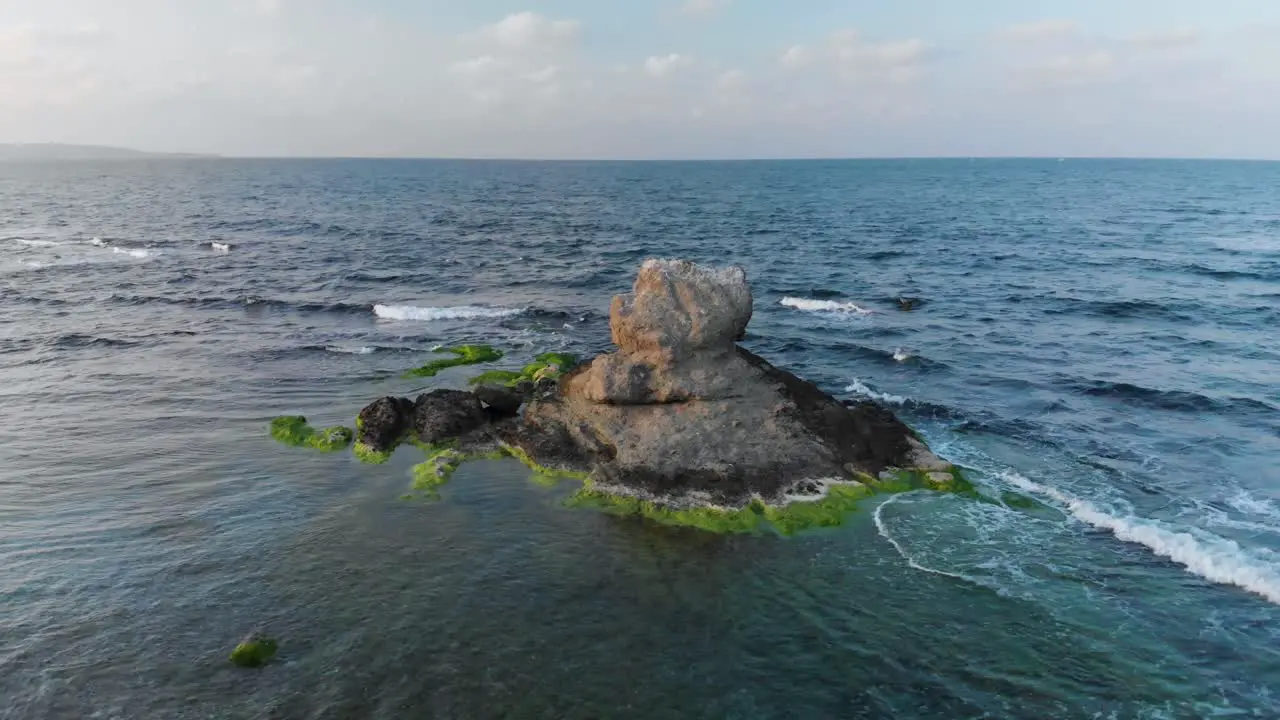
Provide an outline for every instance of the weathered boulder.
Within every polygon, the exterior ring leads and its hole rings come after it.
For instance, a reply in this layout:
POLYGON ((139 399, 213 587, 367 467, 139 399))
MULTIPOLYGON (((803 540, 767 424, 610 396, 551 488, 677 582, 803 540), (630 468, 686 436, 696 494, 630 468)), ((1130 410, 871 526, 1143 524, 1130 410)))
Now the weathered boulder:
POLYGON ((377 452, 384 452, 394 449, 413 424, 414 403, 406 398, 394 397, 382 397, 361 410, 357 418, 357 441, 377 452))
POLYGON ((616 296, 612 302, 610 321, 613 341, 622 352, 636 359, 660 365, 678 362, 697 352, 728 351, 736 341, 743 337, 752 313, 752 297, 743 268, 711 269, 687 261, 650 259, 643 263, 630 294, 616 296))
POLYGON ((487 424, 489 419, 482 406, 479 398, 474 393, 455 390, 439 389, 419 396, 413 406, 413 430, 420 441, 429 444, 437 444, 462 436, 487 424))

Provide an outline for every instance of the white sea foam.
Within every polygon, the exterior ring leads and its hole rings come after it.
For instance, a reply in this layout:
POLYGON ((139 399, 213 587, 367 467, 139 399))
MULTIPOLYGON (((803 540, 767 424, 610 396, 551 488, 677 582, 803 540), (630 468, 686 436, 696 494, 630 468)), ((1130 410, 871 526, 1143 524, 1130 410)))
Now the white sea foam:
POLYGON ((975 582, 972 578, 959 574, 949 572, 925 566, 914 559, 896 539, 889 533, 882 515, 884 509, 910 493, 906 495, 893 495, 879 505, 873 513, 873 519, 878 532, 883 538, 891 544, 902 558, 907 562, 908 566, 921 571, 970 582, 975 582))
POLYGON ((909 359, 913 357, 913 356, 904 350, 900 348, 894 350, 893 359, 898 362, 904 362, 909 359))
POLYGON ((479 306, 431 307, 403 306, 391 306, 378 304, 372 309, 379 318, 394 320, 405 320, 428 321, 497 318, 512 317, 525 311, 517 309, 484 307, 479 306))
POLYGON ((58 245, 60 243, 50 240, 35 239, 17 238, 13 238, 17 243, 31 247, 49 247, 58 245))
POLYGON ((134 249, 112 246, 112 252, 119 254, 125 254, 131 257, 141 259, 152 257, 157 254, 157 252, 149 249, 134 249))
POLYGON ((907 402, 908 397, 878 392, 869 387, 857 378, 853 378, 850 385, 844 391, 856 394, 882 403, 901 406, 907 402))
POLYGON ((99 247, 107 247, 107 243, 103 239, 99 237, 94 237, 90 240, 90 244, 99 247))
POLYGON ((841 313, 846 314, 868 315, 873 312, 863 308, 852 302, 841 303, 836 301, 789 297, 785 297, 780 301, 781 305, 795 309, 808 312, 841 313))
POLYGON ((23 261, 22 264, 24 266, 33 269, 41 269, 47 267, 47 263, 38 262, 34 261, 23 261))
POLYGON ((221 253, 228 253, 232 250, 230 244, 215 242, 211 242, 211 247, 214 252, 221 253))
POLYGON ((1091 526, 1111 532, 1119 540, 1144 545, 1157 555, 1182 565, 1190 572, 1216 583, 1233 585, 1257 594, 1276 604, 1280 604, 1280 576, 1276 567, 1251 556, 1232 540, 1215 537, 1197 537, 1189 533, 1169 529, 1157 521, 1133 516, 1123 517, 1106 512, 1090 502, 1040 484, 1012 471, 1006 471, 1000 475, 1004 480, 1021 489, 1050 499, 1063 506, 1078 520, 1091 526))
POLYGON ((368 346, 354 347, 332 346, 326 346, 326 351, 334 353, 364 355, 372 354, 376 352, 376 348, 368 346))

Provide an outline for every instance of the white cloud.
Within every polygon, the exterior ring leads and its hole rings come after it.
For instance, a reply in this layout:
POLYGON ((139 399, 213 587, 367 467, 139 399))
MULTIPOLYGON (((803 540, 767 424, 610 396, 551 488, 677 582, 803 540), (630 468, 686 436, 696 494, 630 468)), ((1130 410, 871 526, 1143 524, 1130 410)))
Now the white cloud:
POLYGON ((814 52, 806 46, 802 45, 795 45, 785 51, 779 59, 780 64, 787 69, 797 69, 808 65, 814 58, 814 52))
POLYGON ((864 40, 856 30, 842 30, 831 34, 825 42, 817 46, 799 45, 792 46, 781 55, 778 61, 783 70, 827 73, 842 81, 856 84, 895 83, 909 82, 920 76, 929 52, 929 44, 918 38, 897 41, 875 42, 864 40))
POLYGON ((548 50, 565 47, 574 43, 579 37, 582 27, 580 21, 570 20, 550 20, 536 13, 528 11, 509 15, 500 21, 482 29, 481 36, 506 49, 515 51, 548 50))
POLYGON ((691 60, 687 57, 674 52, 663 56, 652 56, 646 59, 644 66, 645 72, 654 77, 664 77, 690 65, 691 60))
POLYGON ((1014 25, 1000 30, 995 33, 995 38, 1001 41, 1019 43, 1029 43, 1060 39, 1076 35, 1079 31, 1079 26, 1074 21, 1063 19, 1049 19, 1040 21, 1014 25))
POLYGON ((1177 30, 1153 31, 1137 34, 1130 39, 1130 43, 1140 48, 1159 50, 1178 49, 1193 46, 1199 43, 1203 35, 1197 30, 1192 28, 1177 30))
POLYGON ((1117 68, 1117 58, 1111 51, 1098 49, 1082 53, 1054 55, 1023 68, 1018 74, 1024 86, 1034 88, 1056 88, 1094 84, 1112 79, 1117 68))
POLYGON ((730 7, 733 0, 686 0, 680 7, 681 13, 688 16, 702 18, 708 17, 716 14, 730 7))
POLYGON ((278 15, 284 10, 284 0, 255 0, 254 9, 260 14, 270 16, 278 15))

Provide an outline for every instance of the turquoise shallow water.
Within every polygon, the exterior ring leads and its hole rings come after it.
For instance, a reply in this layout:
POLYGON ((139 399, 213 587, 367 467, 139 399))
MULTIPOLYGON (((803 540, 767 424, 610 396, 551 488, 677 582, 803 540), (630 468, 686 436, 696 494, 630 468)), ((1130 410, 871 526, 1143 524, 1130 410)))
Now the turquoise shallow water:
POLYGON ((205 161, 0 166, 0 630, 0 718, 677 717, 1272 717, 1279 714, 1280 492, 1280 335, 1280 165, 1239 163, 982 161, 674 164, 205 161), (467 368, 424 382, 398 378, 442 342, 489 341, 508 351, 511 366, 544 349, 595 352, 607 346, 607 303, 650 254, 745 265, 757 296, 748 347, 846 397, 872 397, 895 408, 945 456, 966 466, 988 496, 1016 490, 1044 504, 1027 510, 919 493, 870 504, 841 528, 795 538, 714 536, 561 508, 568 487, 541 489, 514 460, 465 465, 436 504, 402 502, 417 451, 404 450, 382 468, 273 445, 264 429, 272 415, 301 412, 318 424, 345 423, 374 396, 463 383, 467 368), (282 640, 278 662, 259 672, 236 671, 225 659, 237 639, 261 627, 282 640), (902 295, 925 300, 910 314, 895 309, 902 295))

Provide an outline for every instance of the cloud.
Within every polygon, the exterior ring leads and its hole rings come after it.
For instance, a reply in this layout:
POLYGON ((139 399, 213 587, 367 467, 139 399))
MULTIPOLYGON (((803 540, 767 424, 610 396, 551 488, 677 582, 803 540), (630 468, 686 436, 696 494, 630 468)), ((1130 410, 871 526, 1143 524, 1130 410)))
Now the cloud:
POLYGON ((796 45, 791 47, 782 54, 779 59, 779 64, 786 69, 799 69, 809 64, 814 58, 814 52, 808 47, 804 45, 796 45))
POLYGON ((920 76, 930 48, 924 40, 917 38, 895 41, 875 42, 864 40, 856 30, 842 30, 831 34, 825 42, 816 46, 794 45, 779 57, 778 64, 787 71, 825 72, 846 83, 861 84, 903 83, 912 81, 920 76))
POLYGON ((1129 39, 1130 44, 1142 49, 1163 50, 1186 48, 1198 44, 1202 38, 1202 32, 1192 28, 1178 30, 1152 31, 1138 34, 1129 39))
POLYGON ((676 53, 671 53, 663 56, 652 56, 646 59, 644 66, 645 72, 653 77, 660 78, 670 75, 679 70, 688 66, 691 62, 690 58, 676 53))
POLYGON ((729 8, 732 4, 733 0, 686 0, 680 7, 680 12, 687 16, 699 18, 704 18, 709 17, 729 8))
POLYGON ((491 41, 503 48, 516 51, 543 50, 562 48, 576 42, 581 32, 582 26, 580 22, 575 20, 550 20, 534 12, 522 12, 506 16, 500 21, 481 30, 481 37, 491 41))
POLYGON ((284 9, 285 0, 255 0, 254 4, 254 8, 260 15, 273 16, 281 14, 284 9))
POLYGON ((998 31, 994 34, 995 39, 1005 42, 1018 43, 1028 43, 1062 39, 1077 35, 1080 27, 1074 21, 1063 19, 1048 19, 1040 21, 1009 26, 998 31))

